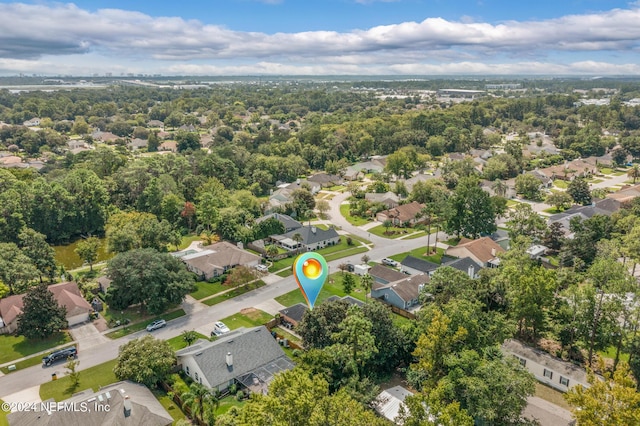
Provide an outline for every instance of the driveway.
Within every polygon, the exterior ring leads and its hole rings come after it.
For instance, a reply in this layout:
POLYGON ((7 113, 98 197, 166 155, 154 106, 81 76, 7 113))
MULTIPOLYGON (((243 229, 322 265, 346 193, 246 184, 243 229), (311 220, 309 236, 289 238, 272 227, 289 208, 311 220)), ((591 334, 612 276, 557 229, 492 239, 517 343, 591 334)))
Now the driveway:
POLYGON ((79 351, 96 346, 100 345, 111 340, 102 334, 101 334, 92 323, 83 323, 85 324, 78 325, 71 328, 69 330, 74 340, 78 342, 79 351))

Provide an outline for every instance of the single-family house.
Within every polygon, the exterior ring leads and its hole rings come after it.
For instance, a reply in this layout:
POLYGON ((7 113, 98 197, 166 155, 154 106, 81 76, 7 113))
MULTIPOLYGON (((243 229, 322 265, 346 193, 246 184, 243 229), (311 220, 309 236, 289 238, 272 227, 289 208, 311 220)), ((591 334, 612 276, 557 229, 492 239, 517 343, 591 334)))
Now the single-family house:
MULTIPOLYGON (((606 198, 586 206, 575 205, 561 213, 555 214, 549 217, 547 221, 549 225, 556 222, 562 224, 567 237, 572 238, 572 234, 570 232, 570 223, 574 218, 578 218, 581 220, 585 220, 597 215, 603 215, 610 216, 621 207, 622 200, 615 198, 606 198)), ((624 196, 620 197, 624 199, 624 196)))
POLYGON ((347 304, 352 305, 356 305, 361 307, 364 306, 364 302, 349 295, 343 296, 342 297, 335 295, 331 295, 333 296, 328 297, 323 303, 327 302, 340 301, 346 302, 347 304))
POLYGON ((398 271, 379 264, 377 264, 369 269, 369 274, 373 279, 376 282, 383 285, 400 280, 406 278, 406 274, 404 274, 398 271))
POLYGON ((297 179, 296 182, 285 184, 278 185, 279 187, 283 187, 292 191, 299 189, 303 189, 307 186, 312 194, 316 194, 320 191, 322 187, 319 183, 306 180, 297 179))
POLYGON ((104 132, 99 130, 95 130, 91 135, 94 140, 99 140, 106 143, 113 142, 120 138, 120 137, 110 132, 104 132))
MULTIPOLYGON (((70 327, 85 322, 89 320, 89 313, 93 310, 91 306, 84 298, 75 282, 65 282, 48 286, 48 290, 52 292, 54 297, 58 304, 66 309, 66 318, 70 327)), ((0 300, 0 334, 16 332, 17 328, 18 316, 22 314, 24 305, 23 300, 24 294, 7 296, 0 300)))
POLYGON ((257 266, 261 262, 261 258, 228 242, 220 242, 203 247, 202 251, 182 256, 181 259, 186 265, 187 269, 196 274, 201 279, 207 280, 221 275, 233 268, 240 265, 251 267, 257 266))
POLYGON ((331 174, 325 173, 317 173, 307 178, 307 181, 316 183, 321 185, 322 188, 329 187, 337 185, 341 185, 344 181, 343 178, 338 175, 331 174))
POLYGON ((133 139, 127 143, 127 147, 132 150, 136 150, 140 149, 147 148, 148 144, 148 140, 137 138, 133 139))
POLYGON ((366 174, 373 173, 382 173, 386 164, 386 156, 373 156, 367 161, 355 163, 355 164, 346 168, 345 175, 345 179, 353 181, 358 179, 366 174))
POLYGON ((96 393, 91 388, 75 394, 70 398, 57 402, 51 398, 38 405, 38 409, 17 411, 7 415, 8 423, 12 426, 31 426, 35 425, 58 426, 80 425, 149 426, 169 426, 173 423, 173 419, 154 395, 146 386, 129 381, 122 381, 101 387, 96 393))
POLYGON ((419 274, 426 274, 432 276, 435 271, 440 265, 436 264, 432 262, 409 255, 402 260, 401 265, 401 271, 412 275, 419 274))
POLYGON ((176 352, 177 362, 181 369, 192 379, 210 389, 225 390, 234 383, 244 386, 254 393, 266 393, 269 384, 276 373, 293 368, 294 365, 265 326, 259 326, 251 328, 242 327, 220 337, 216 341, 199 340, 194 344, 176 352))
POLYGON ((404 310, 409 310, 419 305, 419 294, 423 287, 429 280, 428 275, 424 274, 405 276, 403 279, 386 284, 382 284, 378 282, 373 283, 371 291, 371 297, 379 299, 389 304, 404 310))
POLYGON ((384 193, 365 193, 365 200, 374 203, 381 203, 385 205, 389 209, 397 207, 399 204, 400 198, 394 193, 390 191, 384 193))
POLYGON ((414 394, 401 386, 396 386, 382 391, 376 398, 374 403, 377 413, 391 422, 400 425, 401 423, 397 419, 402 407, 405 413, 407 413, 408 409, 404 403, 407 396, 413 395, 414 394))
POLYGON ((177 152, 177 142, 172 140, 168 140, 170 141, 165 141, 158 146, 158 150, 160 151, 173 152, 177 152))
POLYGON ((543 174, 551 180, 560 179, 570 181, 574 180, 577 177, 587 177, 597 173, 597 168, 594 162, 583 159, 576 159, 560 165, 556 165, 544 168, 538 170, 538 172, 543 174))
POLYGON ((402 226, 407 223, 413 225, 421 218, 421 211, 424 205, 414 201, 410 203, 401 205, 394 208, 377 213, 376 218, 377 221, 382 222, 389 220, 396 226, 402 226))
POLYGON ((479 272, 482 268, 482 265, 470 257, 463 257, 445 263, 440 266, 448 266, 463 272, 467 274, 470 278, 474 279, 479 277, 479 272))
POLYGON ((164 129, 164 124, 162 121, 158 120, 149 120, 147 123, 147 127, 152 128, 157 128, 164 129))
POLYGON ((532 258, 530 259, 538 260, 542 258, 544 256, 548 249, 546 246, 541 245, 537 244, 532 244, 526 251, 526 253, 532 258))
POLYGON ((289 204, 293 202, 293 190, 286 188, 278 188, 277 190, 273 191, 269 197, 268 204, 266 208, 266 213, 269 213, 277 209, 283 209, 289 204))
POLYGON ((635 185, 622 187, 619 191, 614 193, 606 195, 608 199, 612 199, 621 202, 625 202, 630 201, 635 198, 640 196, 640 184, 635 185))
POLYGON ((304 316, 308 309, 307 305, 302 303, 299 303, 283 309, 279 311, 281 318, 294 326, 294 327, 298 325, 304 316))
POLYGON ((36 117, 33 118, 24 122, 23 123, 24 126, 29 127, 36 127, 40 125, 41 121, 41 119, 36 117))
POLYGON ((587 374, 586 370, 571 363, 555 357, 542 350, 528 346, 517 340, 513 339, 507 339, 500 348, 505 355, 511 355, 517 358, 522 366, 526 368, 538 381, 562 392, 566 392, 577 385, 581 385, 586 388, 590 387, 587 380, 587 374))
POLYGON ((271 236, 271 239, 278 245, 287 250, 291 251, 301 249, 305 251, 315 250, 340 243, 340 236, 334 228, 330 228, 326 230, 313 226, 301 226, 301 227, 290 231, 284 234, 271 236))
POLYGON ((427 174, 419 173, 415 175, 408 179, 404 180, 405 187, 406 187, 408 192, 411 193, 415 185, 419 182, 424 182, 435 179, 439 178, 441 174, 440 170, 436 170, 435 174, 427 174))
POLYGON ((255 223, 259 223, 272 218, 278 220, 284 226, 285 232, 289 232, 293 230, 301 228, 303 226, 301 223, 287 215, 279 213, 272 213, 261 217, 255 220, 255 223))
POLYGON ((74 154, 85 150, 89 150, 89 147, 87 143, 82 139, 72 139, 68 141, 67 142, 67 146, 68 150, 72 151, 76 150, 80 150, 81 151, 74 152, 74 154))
POLYGON ((445 253, 446 255, 459 258, 470 257, 484 267, 497 267, 499 264, 499 260, 496 255, 505 251, 502 247, 495 242, 489 237, 482 237, 482 238, 474 240, 463 238, 456 246, 452 246, 447 249, 445 253))

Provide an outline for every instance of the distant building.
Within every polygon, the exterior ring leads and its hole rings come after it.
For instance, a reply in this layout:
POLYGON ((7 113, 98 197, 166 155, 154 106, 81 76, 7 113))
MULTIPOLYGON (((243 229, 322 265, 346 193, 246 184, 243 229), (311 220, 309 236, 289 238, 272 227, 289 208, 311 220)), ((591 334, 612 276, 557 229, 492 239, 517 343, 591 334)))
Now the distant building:
POLYGON ((423 273, 431 276, 440 265, 436 264, 432 262, 409 255, 402 260, 401 265, 401 270, 413 275, 423 273))
POLYGON ((414 394, 401 386, 396 386, 383 391, 375 398, 375 409, 381 416, 394 423, 399 425, 401 424, 397 419, 402 407, 406 413, 408 409, 404 403, 407 396, 413 395, 414 394))
POLYGON ((390 209, 377 213, 376 218, 377 221, 382 222, 389 220, 396 226, 402 226, 406 223, 411 224, 415 224, 420 218, 420 213, 424 205, 414 201, 413 202, 395 207, 395 208, 390 209))
POLYGON ((293 251, 301 248, 305 251, 315 250, 329 246, 339 244, 340 240, 340 236, 334 228, 330 228, 326 230, 313 226, 302 226, 302 227, 292 230, 282 235, 275 235, 271 237, 277 245, 287 250, 293 251), (296 241, 295 234, 300 234, 300 242, 296 241))
POLYGON ((279 213, 273 213, 261 217, 255 220, 255 223, 259 223, 272 218, 278 220, 284 226, 285 232, 289 232, 293 230, 301 228, 303 226, 301 223, 287 215, 279 213))
POLYGON ((499 84, 487 84, 485 85, 485 89, 490 90, 511 90, 520 89, 521 87, 521 83, 501 83, 499 84))
POLYGON ((221 275, 233 268, 240 265, 251 267, 258 265, 261 261, 260 257, 238 247, 228 242, 220 242, 203 247, 203 251, 190 254, 181 257, 181 259, 186 265, 187 269, 196 274, 201 279, 207 280, 221 275))

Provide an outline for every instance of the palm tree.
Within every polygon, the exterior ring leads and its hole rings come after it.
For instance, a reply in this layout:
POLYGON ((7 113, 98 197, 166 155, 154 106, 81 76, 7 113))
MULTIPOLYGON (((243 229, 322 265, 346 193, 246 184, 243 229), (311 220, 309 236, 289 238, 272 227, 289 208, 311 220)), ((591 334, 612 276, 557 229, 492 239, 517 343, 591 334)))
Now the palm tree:
POLYGON ((303 238, 301 234, 299 233, 295 233, 292 237, 293 240, 297 243, 297 247, 296 252, 298 253, 300 250, 300 244, 303 240, 303 238))
POLYGON ((195 382, 190 385, 189 390, 181 395, 181 398, 183 402, 183 409, 188 407, 193 417, 200 420, 204 420, 204 417, 210 417, 217 407, 219 403, 218 399, 204 386, 199 383, 195 382))
POLYGON ((492 185, 492 188, 496 194, 497 195, 501 197, 505 197, 508 187, 504 182, 499 179, 496 179, 492 185))
POLYGON ((633 184, 635 184, 637 179, 640 178, 640 165, 636 164, 635 163, 627 172, 627 176, 632 178, 633 180, 633 184))
POLYGON ((388 234, 389 232, 389 228, 393 226, 393 222, 390 220, 388 219, 382 222, 384 223, 382 224, 385 229, 385 234, 388 234))
POLYGON ((367 274, 363 275, 360 280, 361 284, 365 289, 365 299, 367 298, 367 294, 369 294, 371 290, 373 282, 372 276, 367 273, 367 274))

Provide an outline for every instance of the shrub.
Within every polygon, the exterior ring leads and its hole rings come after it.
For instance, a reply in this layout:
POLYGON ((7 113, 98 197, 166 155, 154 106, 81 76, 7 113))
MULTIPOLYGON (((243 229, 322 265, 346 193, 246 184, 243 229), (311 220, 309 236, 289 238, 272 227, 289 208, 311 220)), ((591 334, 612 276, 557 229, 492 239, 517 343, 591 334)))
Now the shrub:
POLYGON ((236 394, 236 399, 237 401, 241 401, 244 397, 244 392, 242 390, 238 390, 236 394))

